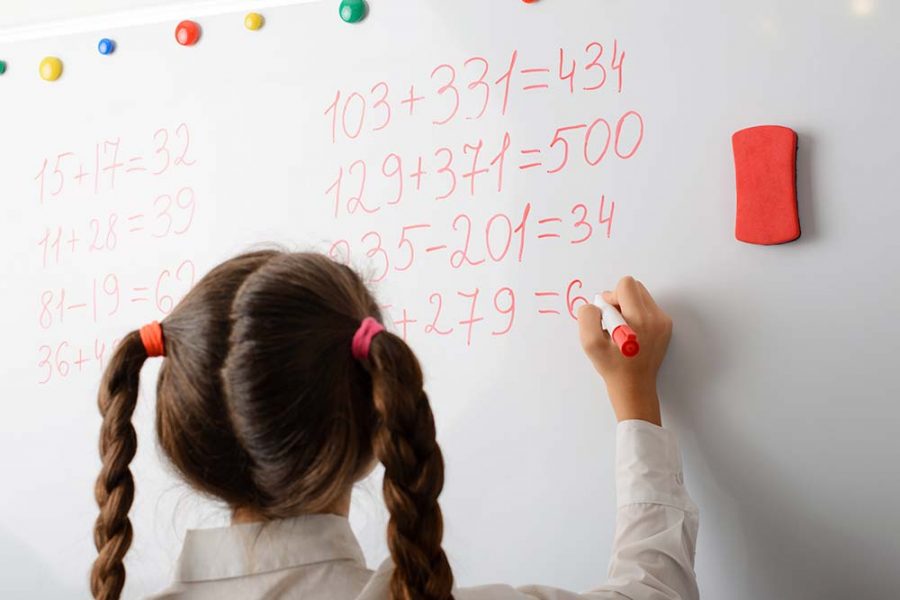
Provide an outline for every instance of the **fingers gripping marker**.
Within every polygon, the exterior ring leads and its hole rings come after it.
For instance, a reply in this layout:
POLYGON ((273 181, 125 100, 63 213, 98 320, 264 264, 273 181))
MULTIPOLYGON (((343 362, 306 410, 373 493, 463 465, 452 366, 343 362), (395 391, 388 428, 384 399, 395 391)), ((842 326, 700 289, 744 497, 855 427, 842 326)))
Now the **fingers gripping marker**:
POLYGON ((623 356, 630 358, 635 356, 639 353, 640 347, 636 334, 632 328, 627 324, 619 312, 611 305, 604 300, 601 295, 595 295, 593 304, 602 310, 602 318, 601 322, 603 329, 607 331, 620 350, 623 356))

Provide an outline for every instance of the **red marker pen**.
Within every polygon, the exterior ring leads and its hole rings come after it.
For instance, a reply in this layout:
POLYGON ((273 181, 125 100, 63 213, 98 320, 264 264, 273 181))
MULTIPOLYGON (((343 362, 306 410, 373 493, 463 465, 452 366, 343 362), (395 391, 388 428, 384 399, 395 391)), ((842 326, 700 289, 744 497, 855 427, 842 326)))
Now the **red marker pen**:
POLYGON ((604 330, 608 332, 624 356, 630 358, 636 356, 639 352, 640 348, 636 333, 629 327, 620 313, 611 305, 602 299, 602 295, 599 294, 594 297, 593 304, 602 310, 602 319, 601 324, 604 330))

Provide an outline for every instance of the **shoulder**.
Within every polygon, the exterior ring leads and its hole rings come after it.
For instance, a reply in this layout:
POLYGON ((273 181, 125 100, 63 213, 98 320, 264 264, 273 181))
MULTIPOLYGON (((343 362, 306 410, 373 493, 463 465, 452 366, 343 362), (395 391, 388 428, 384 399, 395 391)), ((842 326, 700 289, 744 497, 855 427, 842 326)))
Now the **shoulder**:
POLYGON ((144 600, 174 600, 185 597, 185 591, 178 589, 177 583, 155 594, 144 597, 144 600))
MULTIPOLYGON (((551 590, 555 593, 550 595, 540 594, 541 591, 548 591, 550 588, 532 588, 537 594, 530 594, 527 588, 517 589, 507 585, 498 584, 453 589, 454 600, 566 600, 578 596, 566 595, 563 591, 560 596, 555 594, 559 590, 551 590)), ((394 569, 392 562, 388 559, 376 570, 356 600, 384 600, 390 597, 389 589, 390 581, 394 569)))

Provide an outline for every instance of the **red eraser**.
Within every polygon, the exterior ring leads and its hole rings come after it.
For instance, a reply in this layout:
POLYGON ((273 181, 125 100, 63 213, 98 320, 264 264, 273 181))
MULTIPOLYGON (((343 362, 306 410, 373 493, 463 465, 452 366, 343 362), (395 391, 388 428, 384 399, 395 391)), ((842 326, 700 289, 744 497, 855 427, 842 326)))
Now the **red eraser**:
POLYGON ((797 133, 784 126, 766 125, 743 129, 733 134, 732 139, 736 176, 737 202, 735 238, 748 243, 767 245, 786 243, 797 239, 800 235, 796 188, 796 165, 797 133))

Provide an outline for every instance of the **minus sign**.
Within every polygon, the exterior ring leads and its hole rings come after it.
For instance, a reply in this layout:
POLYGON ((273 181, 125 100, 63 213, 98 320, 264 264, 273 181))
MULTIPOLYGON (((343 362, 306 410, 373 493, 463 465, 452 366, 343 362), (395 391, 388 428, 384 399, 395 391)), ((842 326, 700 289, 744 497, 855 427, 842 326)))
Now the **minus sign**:
POLYGON ((426 247, 426 252, 431 252, 439 250, 446 249, 448 245, 440 245, 438 246, 434 246, 427 248, 426 247))

